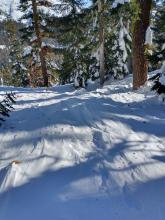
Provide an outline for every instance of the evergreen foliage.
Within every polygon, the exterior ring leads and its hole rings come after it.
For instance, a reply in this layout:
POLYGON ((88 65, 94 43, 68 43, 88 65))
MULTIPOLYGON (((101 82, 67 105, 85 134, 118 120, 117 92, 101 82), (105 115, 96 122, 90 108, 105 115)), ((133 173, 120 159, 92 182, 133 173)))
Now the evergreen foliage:
POLYGON ((127 5, 121 6, 123 7, 119 6, 115 9, 111 9, 111 14, 110 18, 108 22, 108 27, 106 27, 106 44, 105 48, 106 48, 105 54, 106 60, 105 58, 107 74, 108 73, 116 79, 121 79, 129 73, 128 64, 128 62, 131 56, 131 34, 130 9, 129 5, 125 4, 127 5))
POLYGON ((16 98, 15 94, 11 92, 12 93, 7 93, 3 101, 0 102, 0 127, 3 121, 4 122, 6 117, 9 117, 10 116, 10 112, 15 109, 13 107, 12 105, 16 103, 15 98, 16 100, 16 98))
POLYGON ((45 18, 46 15, 53 6, 51 2, 52 1, 32 0, 21 0, 20 3, 20 9, 23 14, 21 20, 25 23, 24 27, 20 30, 22 33, 22 39, 27 45, 32 47, 31 52, 27 54, 26 55, 26 60, 28 55, 29 57, 28 67, 29 71, 29 80, 31 85, 34 86, 48 86, 48 72, 47 67, 46 54, 47 52, 45 48, 46 46, 47 35, 45 27, 46 27, 45 18))
MULTIPOLYGON (((132 58, 132 32, 136 31, 134 28, 135 23, 140 19, 139 15, 141 11, 137 0, 130 0, 131 4, 127 3, 123 4, 128 1, 104 0, 92 0, 86 4, 84 0, 61 0, 53 4, 51 0, 20 0, 20 5, 19 10, 22 12, 21 23, 15 22, 11 19, 12 10, 9 10, 9 14, 6 18, 6 32, 9 42, 7 43, 8 57, 7 66, 5 63, 5 75, 4 79, 5 84, 19 86, 30 86, 34 87, 41 86, 48 86, 48 80, 50 85, 56 83, 74 83, 75 87, 86 87, 89 79, 94 80, 99 79, 102 85, 105 79, 111 78, 120 79, 127 75, 131 71, 129 64, 132 58), (18 32, 18 28, 20 29, 21 39, 18 32)), ((156 69, 161 66, 165 56, 165 40, 164 36, 165 22, 165 1, 152 1, 155 2, 153 23, 154 39, 153 46, 154 52, 150 59, 156 69)))
POLYGON ((56 48, 54 49, 56 53, 61 53, 63 57, 63 62, 59 69, 59 78, 61 83, 64 84, 70 82, 75 82, 76 87, 82 86, 84 87, 88 78, 93 74, 94 66, 97 66, 97 61, 94 57, 92 53, 93 45, 95 43, 95 39, 92 35, 93 28, 91 23, 92 19, 89 9, 85 9, 83 6, 83 1, 71 1, 62 1, 60 9, 64 16, 52 16, 49 20, 49 24, 53 24, 49 30, 51 36, 55 37, 59 45, 61 45, 60 49, 56 48), (67 4, 67 7, 64 6, 67 4))
POLYGON ((153 19, 154 19, 153 25, 154 39, 154 49, 153 54, 154 55, 150 56, 150 60, 154 67, 157 68, 161 67, 162 64, 165 59, 165 2, 161 2, 163 3, 157 5, 156 10, 156 12, 153 19))
POLYGON ((8 35, 10 39, 9 50, 9 54, 10 64, 9 62, 10 67, 12 80, 11 79, 11 84, 15 86, 24 86, 28 85, 28 81, 27 70, 23 63, 22 54, 23 53, 22 48, 22 44, 21 44, 19 39, 20 35, 18 33, 18 29, 17 24, 16 22, 12 20, 8 20, 6 24, 8 31, 8 35))
MULTIPOLYGON (((61 51, 63 55, 63 60, 59 73, 60 81, 62 84, 70 82, 74 82, 75 87, 85 87, 87 84, 87 80, 90 79, 94 80, 99 78, 99 70, 100 66, 99 53, 99 14, 97 1, 93 1, 93 4, 89 8, 82 7, 83 3, 82 1, 67 1, 69 9, 65 15, 61 17, 51 17, 50 22, 55 26, 51 30, 56 38, 60 45, 63 45, 61 51)), ((103 8, 105 40, 105 75, 112 75, 116 78, 121 78, 128 73, 127 63, 128 61, 128 56, 130 52, 130 41, 131 39, 127 29, 128 25, 128 20, 121 9, 117 10, 116 14, 112 16, 112 10, 111 8, 113 1, 108 2, 104 1, 103 8), (123 15, 123 19, 115 21, 119 13, 123 15), (125 25, 123 21, 125 18, 127 27, 125 25)), ((128 15, 128 13, 124 13, 128 15)))

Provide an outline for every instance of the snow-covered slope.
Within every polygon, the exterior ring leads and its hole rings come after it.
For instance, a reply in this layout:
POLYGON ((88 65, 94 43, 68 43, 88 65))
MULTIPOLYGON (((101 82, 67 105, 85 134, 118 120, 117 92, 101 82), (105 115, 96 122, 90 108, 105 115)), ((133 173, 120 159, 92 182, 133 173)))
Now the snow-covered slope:
MULTIPOLYGON (((108 220, 165 220, 165 118, 165 106, 157 100, 156 96, 148 90, 131 91, 131 78, 126 79, 106 86, 102 89, 94 89, 91 83, 91 91, 74 91, 70 85, 56 87, 47 90, 41 89, 14 89, 17 94, 17 102, 16 109, 0 129, 0 220, 108 220)), ((12 88, 0 88, 1 95, 7 90, 12 90, 12 88)))

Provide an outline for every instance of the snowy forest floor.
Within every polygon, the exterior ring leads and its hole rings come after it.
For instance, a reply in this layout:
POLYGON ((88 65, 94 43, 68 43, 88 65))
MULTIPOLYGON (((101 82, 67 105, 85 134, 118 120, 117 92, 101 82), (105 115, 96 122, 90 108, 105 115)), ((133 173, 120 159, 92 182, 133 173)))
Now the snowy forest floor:
POLYGON ((71 85, 53 87, 47 90, 43 89, 31 89, 0 87, 1 98, 4 92, 12 90, 17 93, 17 102, 15 106, 15 111, 11 113, 11 117, 0 127, 0 220, 127 220, 165 220, 165 105, 161 103, 155 93, 149 91, 149 87, 136 91, 131 90, 131 77, 128 78, 105 86, 101 89, 97 89, 91 84, 88 90, 82 89, 76 92, 71 85), (13 163, 16 159, 19 163, 13 163))

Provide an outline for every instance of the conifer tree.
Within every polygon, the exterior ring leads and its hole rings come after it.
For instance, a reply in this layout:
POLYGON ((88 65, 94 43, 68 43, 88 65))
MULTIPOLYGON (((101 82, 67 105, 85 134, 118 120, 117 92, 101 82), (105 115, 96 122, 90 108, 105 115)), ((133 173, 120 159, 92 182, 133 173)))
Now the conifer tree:
MULTIPOLYGON (((18 86, 25 86, 28 84, 26 68, 25 67, 23 64, 22 55, 22 45, 19 39, 20 35, 19 34, 19 27, 22 25, 12 19, 11 15, 10 13, 7 17, 7 19, 5 22, 5 28, 7 33, 8 43, 8 52, 9 50, 8 59, 8 67, 11 75, 11 79, 10 81, 11 85, 18 86)), ((10 12, 11 14, 11 9, 10 12)))
POLYGON ((130 5, 128 4, 122 5, 122 8, 120 4, 117 8, 112 8, 112 3, 109 16, 109 19, 107 20, 105 36, 105 43, 106 41, 105 48, 105 58, 106 70, 107 74, 112 76, 116 79, 120 79, 122 78, 129 73, 128 66, 128 62, 130 58, 131 54, 131 41, 132 43, 130 27, 131 26, 130 17, 130 5))
POLYGON ((160 68, 160 67, 165 59, 165 1, 163 2, 162 2, 156 6, 156 13, 154 16, 153 21, 154 19, 153 26, 153 33, 154 37, 153 39, 154 47, 153 54, 154 55, 150 56, 150 60, 154 66, 156 68, 160 68))
POLYGON ((16 37, 12 41, 12 46, 11 44, 10 52, 9 56, 11 65, 12 81, 12 85, 17 86, 27 86, 29 84, 28 73, 27 74, 27 69, 24 64, 24 61, 22 56, 23 52, 22 50, 22 46, 16 37))
POLYGON ((60 82, 63 83, 70 82, 74 82, 75 87, 85 87, 87 81, 94 72, 93 71, 97 61, 92 55, 92 49, 95 39, 92 35, 92 31, 93 27, 91 21, 92 17, 89 13, 89 9, 83 8, 83 1, 75 1, 77 0, 72 1, 66 0, 68 1, 62 1, 60 9, 58 11, 62 8, 64 12, 63 13, 64 15, 59 17, 53 15, 49 22, 50 22, 48 26, 50 26, 50 23, 55 25, 51 28, 52 35, 57 41, 59 46, 55 49, 57 54, 60 50, 63 56, 63 60, 60 70, 59 68, 60 82))
POLYGON ((76 87, 82 86, 82 87, 86 86, 87 80, 92 79, 100 78, 100 84, 103 85, 106 75, 110 74, 119 79, 128 73, 127 64, 128 54, 130 50, 129 46, 130 42, 130 37, 127 29, 128 23, 122 12, 122 19, 118 19, 119 16, 112 16, 112 5, 113 1, 101 1, 102 5, 102 9, 99 8, 99 1, 93 1, 92 5, 86 9, 80 3, 80 1, 69 1, 62 1, 67 3, 67 10, 61 3, 61 7, 68 12, 60 17, 54 16, 50 19, 48 27, 51 26, 51 34, 57 41, 60 48, 57 45, 56 52, 61 49, 63 60, 59 73, 61 83, 74 82, 76 87), (101 24, 101 30, 99 29, 101 24), (115 42, 117 42, 117 47, 115 43, 115 42), (54 24, 53 26, 49 24, 54 24))
POLYGON ((21 0, 20 6, 20 10, 24 13, 21 19, 25 22, 25 27, 21 29, 22 35, 22 39, 26 41, 27 45, 32 45, 31 55, 30 64, 29 62, 30 68, 30 74, 33 75, 38 74, 40 71, 42 75, 42 81, 44 82, 40 83, 44 86, 48 86, 48 73, 46 61, 46 54, 44 46, 45 36, 46 35, 45 30, 45 25, 46 27, 45 20, 45 16, 46 10, 51 9, 52 5, 50 1, 46 0, 45 1, 41 0, 21 0))

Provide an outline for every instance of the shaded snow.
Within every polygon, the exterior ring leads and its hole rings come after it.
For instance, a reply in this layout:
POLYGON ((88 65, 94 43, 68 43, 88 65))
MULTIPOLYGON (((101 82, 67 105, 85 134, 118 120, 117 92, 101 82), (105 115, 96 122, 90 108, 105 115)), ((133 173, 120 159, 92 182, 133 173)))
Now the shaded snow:
POLYGON ((131 91, 131 77, 109 85, 105 85, 102 89, 94 89, 94 85, 89 86, 92 90, 86 91, 85 89, 75 91, 71 85, 57 86, 47 90, 41 89, 19 89, 0 87, 0 95, 9 90, 15 90, 17 94, 17 100, 16 109, 6 121, 0 129, 0 220, 55 220, 126 220, 165 220, 165 214, 165 133, 164 129, 165 125, 164 105, 160 103, 154 93, 150 92, 148 86, 138 91, 131 91), (19 160, 19 164, 13 163, 14 160, 19 160))

